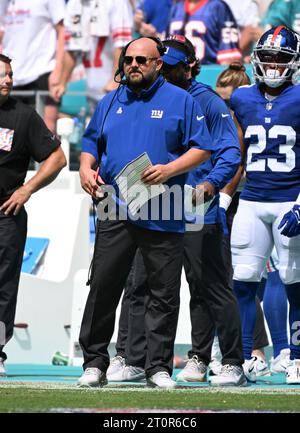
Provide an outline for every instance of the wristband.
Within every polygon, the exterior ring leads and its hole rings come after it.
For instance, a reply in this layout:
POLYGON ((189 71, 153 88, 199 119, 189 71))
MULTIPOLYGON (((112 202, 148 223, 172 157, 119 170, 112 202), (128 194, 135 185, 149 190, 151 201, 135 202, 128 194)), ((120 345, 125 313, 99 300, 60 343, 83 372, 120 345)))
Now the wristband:
POLYGON ((232 197, 226 193, 220 192, 219 195, 220 195, 219 200, 219 207, 222 207, 226 212, 231 203, 232 199, 232 197))

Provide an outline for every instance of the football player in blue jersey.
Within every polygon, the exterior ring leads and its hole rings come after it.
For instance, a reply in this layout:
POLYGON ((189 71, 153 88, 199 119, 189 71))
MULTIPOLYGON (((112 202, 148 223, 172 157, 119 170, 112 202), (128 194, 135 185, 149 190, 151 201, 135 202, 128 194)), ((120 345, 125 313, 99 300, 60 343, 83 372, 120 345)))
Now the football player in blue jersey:
POLYGON ((271 29, 263 34, 254 49, 252 56, 252 62, 256 84, 239 88, 232 95, 230 103, 244 136, 246 180, 232 228, 231 244, 234 273, 234 288, 239 301, 243 332, 243 345, 245 360, 244 369, 249 381, 256 381, 251 356, 255 318, 255 295, 267 261, 274 245, 278 255, 280 277, 285 286, 290 307, 289 315, 290 335, 290 361, 286 370, 286 383, 291 384, 300 384, 300 341, 298 337, 300 322, 300 239, 299 235, 300 175, 300 118, 299 114, 300 88, 295 82, 299 75, 300 47, 300 36, 287 27, 281 26, 271 29))
MULTIPOLYGON (((257 376, 265 376, 274 373, 285 373, 286 367, 289 361, 290 352, 289 347, 287 331, 287 300, 285 288, 279 276, 278 267, 278 259, 275 247, 265 269, 265 277, 260 284, 256 298, 256 322, 253 337, 253 347, 252 356, 257 357, 254 367, 257 376), (273 356, 270 360, 270 370, 265 358, 264 347, 269 345, 269 341, 265 328, 265 318, 268 326, 273 347, 273 356), (263 300, 263 312, 260 304, 263 300)), ((230 64, 228 68, 222 71, 217 80, 216 87, 216 91, 229 104, 231 93, 238 87, 251 84, 251 81, 245 71, 245 67, 237 61, 230 64)), ((239 198, 244 182, 244 176, 236 192, 232 198, 223 192, 220 192, 220 206, 224 211, 230 233, 231 232, 232 222, 237 210, 239 198)), ((230 237, 224 237, 225 254, 228 262, 227 268, 231 270, 231 258, 230 237)), ((212 355, 213 361, 213 368, 216 369, 220 355, 220 350, 216 340, 213 345, 212 355)), ((240 130, 241 140, 243 139, 242 131, 240 130)))
POLYGON ((223 0, 180 0, 174 4, 172 9, 168 34, 173 35, 177 34, 186 36, 192 43, 196 51, 196 55, 203 64, 212 64, 216 63, 223 64, 230 63, 241 58, 241 53, 239 49, 239 36, 236 21, 228 5, 223 0))

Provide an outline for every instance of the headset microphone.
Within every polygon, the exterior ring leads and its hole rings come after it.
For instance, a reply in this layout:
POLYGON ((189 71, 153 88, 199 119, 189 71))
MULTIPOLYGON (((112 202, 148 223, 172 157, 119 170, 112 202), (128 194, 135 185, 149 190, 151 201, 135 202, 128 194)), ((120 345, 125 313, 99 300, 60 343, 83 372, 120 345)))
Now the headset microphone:
POLYGON ((128 81, 122 69, 121 71, 120 68, 118 68, 115 73, 114 76, 114 80, 116 83, 125 85, 129 82, 128 81), (119 80, 117 80, 117 76, 119 75, 122 78, 119 80))

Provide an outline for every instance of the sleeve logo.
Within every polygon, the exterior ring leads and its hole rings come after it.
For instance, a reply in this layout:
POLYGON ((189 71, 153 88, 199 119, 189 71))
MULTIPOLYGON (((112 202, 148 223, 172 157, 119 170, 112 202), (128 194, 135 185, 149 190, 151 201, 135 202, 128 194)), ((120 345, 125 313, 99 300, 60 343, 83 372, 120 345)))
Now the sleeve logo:
POLYGON ((14 133, 14 130, 9 129, 5 128, 0 128, 0 150, 6 151, 7 152, 11 151, 14 133))

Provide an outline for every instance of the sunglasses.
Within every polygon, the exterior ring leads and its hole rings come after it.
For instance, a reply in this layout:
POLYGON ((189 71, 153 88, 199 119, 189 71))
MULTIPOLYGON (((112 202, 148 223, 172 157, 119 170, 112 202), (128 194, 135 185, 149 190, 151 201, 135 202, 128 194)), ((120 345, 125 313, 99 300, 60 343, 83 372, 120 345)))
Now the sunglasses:
POLYGON ((132 64, 133 60, 135 60, 138 64, 143 65, 144 65, 148 62, 147 61, 157 60, 159 58, 157 57, 153 58, 155 57, 137 56, 125 56, 123 62, 124 60, 124 64, 128 65, 132 64))

